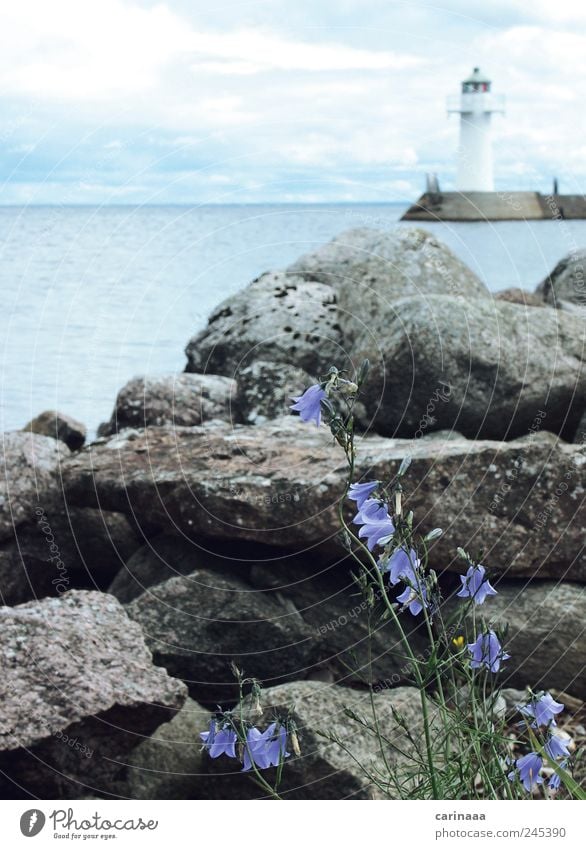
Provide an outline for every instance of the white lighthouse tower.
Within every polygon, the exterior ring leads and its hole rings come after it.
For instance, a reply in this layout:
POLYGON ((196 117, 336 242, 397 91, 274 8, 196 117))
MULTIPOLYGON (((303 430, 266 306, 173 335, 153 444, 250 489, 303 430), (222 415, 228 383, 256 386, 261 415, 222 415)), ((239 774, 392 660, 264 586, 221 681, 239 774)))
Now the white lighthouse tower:
POLYGON ((496 112, 504 113, 504 96, 494 96, 491 92, 491 81, 476 67, 471 75, 462 82, 462 89, 460 97, 448 97, 448 113, 460 113, 460 142, 458 156, 458 166, 456 187, 459 192, 494 192, 491 132, 491 115, 496 112))

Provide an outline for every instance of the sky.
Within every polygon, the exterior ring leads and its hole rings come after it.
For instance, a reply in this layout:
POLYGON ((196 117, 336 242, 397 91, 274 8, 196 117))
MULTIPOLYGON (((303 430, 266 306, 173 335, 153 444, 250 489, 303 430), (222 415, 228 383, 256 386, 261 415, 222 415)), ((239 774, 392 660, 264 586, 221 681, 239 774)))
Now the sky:
POLYGON ((507 115, 493 117, 496 189, 549 189, 556 174, 562 191, 583 193, 586 182, 586 5, 580 0, 451 0, 437 3, 418 0, 256 0, 245 1, 171 0, 161 3, 114 0, 23 0, 0 3, 0 204, 90 204, 413 201, 423 190, 426 171, 436 172, 444 190, 454 187, 459 117, 446 115, 446 95, 458 93, 460 82, 477 64, 493 79, 493 92, 506 95, 507 115))

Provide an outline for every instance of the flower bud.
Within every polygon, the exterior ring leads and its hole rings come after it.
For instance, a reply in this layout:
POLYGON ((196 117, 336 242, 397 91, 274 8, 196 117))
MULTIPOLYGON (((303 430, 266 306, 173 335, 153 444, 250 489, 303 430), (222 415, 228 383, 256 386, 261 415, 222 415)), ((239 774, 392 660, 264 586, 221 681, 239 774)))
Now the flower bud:
POLYGON ((298 737, 296 731, 292 731, 290 734, 290 739, 294 754, 297 756, 301 756, 301 752, 298 737))

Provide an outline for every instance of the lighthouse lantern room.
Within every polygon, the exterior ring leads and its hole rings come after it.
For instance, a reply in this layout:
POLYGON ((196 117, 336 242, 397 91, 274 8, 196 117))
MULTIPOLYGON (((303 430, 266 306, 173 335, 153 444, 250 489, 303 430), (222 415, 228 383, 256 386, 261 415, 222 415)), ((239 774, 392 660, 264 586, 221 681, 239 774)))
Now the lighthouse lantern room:
POLYGON ((491 128, 491 117, 493 113, 504 113, 504 96, 494 96, 491 91, 491 82, 476 66, 470 76, 462 82, 461 96, 448 98, 448 113, 460 113, 460 138, 458 156, 458 164, 456 188, 461 192, 494 192, 491 128))

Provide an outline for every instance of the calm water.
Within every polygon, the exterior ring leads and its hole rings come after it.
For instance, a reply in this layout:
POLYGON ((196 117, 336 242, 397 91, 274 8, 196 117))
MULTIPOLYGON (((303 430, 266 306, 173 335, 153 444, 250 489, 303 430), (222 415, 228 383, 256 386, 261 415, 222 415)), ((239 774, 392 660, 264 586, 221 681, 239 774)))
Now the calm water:
MULTIPOLYGON (((18 428, 43 409, 56 408, 83 420, 92 431, 110 414, 117 391, 133 375, 182 371, 185 363, 183 349, 190 336, 204 325, 208 314, 217 303, 265 270, 283 268, 301 254, 345 229, 357 226, 390 227, 396 223, 405 208, 399 205, 362 205, 159 207, 120 207, 98 208, 62 207, 0 208, 0 290, 2 313, 0 385, 0 425, 4 430, 18 428)), ((586 221, 566 222, 546 221, 424 225, 439 236, 495 290, 511 286, 533 289, 560 258, 576 247, 586 247, 586 221)))

